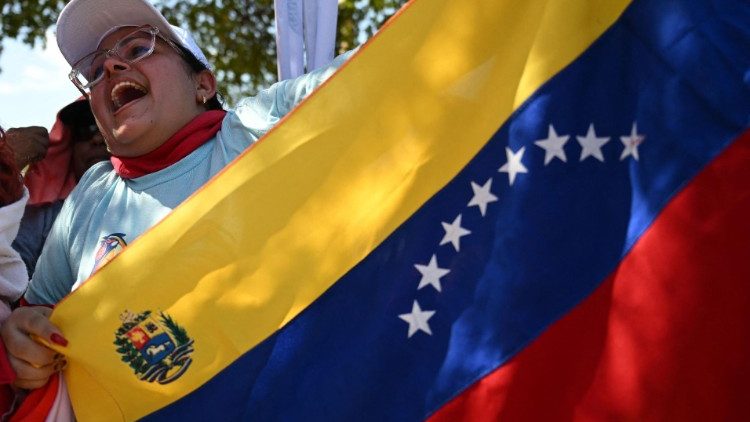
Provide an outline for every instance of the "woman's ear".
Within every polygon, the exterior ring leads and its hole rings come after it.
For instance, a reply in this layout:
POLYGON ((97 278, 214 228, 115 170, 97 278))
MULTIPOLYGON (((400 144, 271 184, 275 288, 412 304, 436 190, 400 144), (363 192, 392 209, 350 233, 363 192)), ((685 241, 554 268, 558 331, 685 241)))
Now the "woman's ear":
POLYGON ((212 72, 205 69, 193 75, 196 83, 196 101, 201 104, 205 104, 210 99, 214 97, 216 93, 216 79, 212 72))

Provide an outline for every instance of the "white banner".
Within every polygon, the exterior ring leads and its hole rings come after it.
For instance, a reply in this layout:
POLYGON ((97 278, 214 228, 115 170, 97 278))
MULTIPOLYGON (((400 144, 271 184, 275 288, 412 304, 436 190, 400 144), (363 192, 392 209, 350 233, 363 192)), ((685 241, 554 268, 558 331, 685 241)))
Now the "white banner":
POLYGON ((337 16, 337 0, 275 0, 276 31, 278 70, 279 80, 294 78, 319 67, 331 61, 334 56, 337 16))

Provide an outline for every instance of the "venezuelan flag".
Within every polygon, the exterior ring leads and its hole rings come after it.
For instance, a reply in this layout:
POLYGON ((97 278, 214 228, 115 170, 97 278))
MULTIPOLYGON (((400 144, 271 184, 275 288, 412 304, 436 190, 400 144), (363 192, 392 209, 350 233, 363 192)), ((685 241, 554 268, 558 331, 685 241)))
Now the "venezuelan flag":
POLYGON ((77 417, 82 420, 254 419, 259 420, 495 420, 747 420, 750 371, 750 165, 750 5, 746 1, 502 0, 414 0, 347 64, 268 135, 59 305, 52 316, 70 341, 67 381, 77 417))

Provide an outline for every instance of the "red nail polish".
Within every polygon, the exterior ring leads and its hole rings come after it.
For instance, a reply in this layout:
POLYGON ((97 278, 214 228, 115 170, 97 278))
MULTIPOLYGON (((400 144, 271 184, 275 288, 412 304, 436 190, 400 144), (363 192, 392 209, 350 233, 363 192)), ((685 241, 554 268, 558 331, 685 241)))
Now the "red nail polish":
POLYGON ((61 346, 67 346, 68 342, 64 337, 59 334, 55 333, 54 333, 50 336, 50 340, 54 343, 61 346))

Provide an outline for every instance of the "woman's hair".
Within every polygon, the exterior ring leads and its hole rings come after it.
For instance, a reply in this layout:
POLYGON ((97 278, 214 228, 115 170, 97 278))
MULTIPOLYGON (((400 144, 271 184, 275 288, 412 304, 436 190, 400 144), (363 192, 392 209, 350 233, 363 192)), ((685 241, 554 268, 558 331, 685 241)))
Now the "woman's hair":
POLYGON ((0 206, 4 206, 17 201, 23 196, 23 185, 13 152, 11 148, 6 141, 5 137, 5 133, 0 126, 0 206))
MULTIPOLYGON (((206 68, 204 64, 194 57, 191 52, 179 44, 175 43, 180 50, 182 54, 184 60, 188 66, 192 71, 196 73, 200 72, 204 70, 210 70, 206 68)), ((220 95, 217 90, 216 94, 205 103, 206 110, 223 110, 222 100, 220 99, 220 95)))

